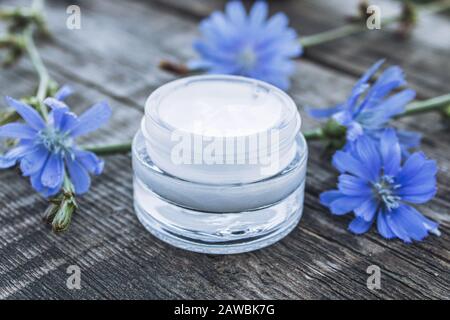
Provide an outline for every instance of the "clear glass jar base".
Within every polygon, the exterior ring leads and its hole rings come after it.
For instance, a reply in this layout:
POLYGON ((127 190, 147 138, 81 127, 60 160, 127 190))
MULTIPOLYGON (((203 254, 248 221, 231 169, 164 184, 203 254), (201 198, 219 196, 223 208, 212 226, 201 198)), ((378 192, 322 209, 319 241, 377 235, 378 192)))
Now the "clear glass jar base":
POLYGON ((303 208, 304 182, 294 192, 281 201, 265 207, 243 212, 223 213, 215 213, 198 211, 181 207, 159 196, 151 190, 135 176, 134 181, 134 204, 137 217, 147 230, 159 239, 172 245, 186 250, 210 254, 232 254, 253 251, 270 245, 280 240, 296 227, 302 215, 303 208))

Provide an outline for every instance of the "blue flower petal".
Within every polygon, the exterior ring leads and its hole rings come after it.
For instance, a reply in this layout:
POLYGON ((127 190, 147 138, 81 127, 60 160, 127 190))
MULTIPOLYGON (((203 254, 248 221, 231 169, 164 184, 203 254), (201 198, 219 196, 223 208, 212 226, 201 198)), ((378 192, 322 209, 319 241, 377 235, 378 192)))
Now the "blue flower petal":
POLYGON ((359 99, 362 93, 363 93, 370 87, 367 83, 372 77, 384 62, 384 60, 379 60, 369 68, 357 82, 352 89, 351 93, 347 101, 347 106, 349 109, 348 111, 352 113, 359 113, 361 110, 361 108, 355 108, 355 104, 359 99))
POLYGON ((30 127, 36 130, 39 130, 45 127, 45 122, 36 110, 30 106, 20 101, 14 99, 10 97, 6 97, 7 104, 11 107, 16 110, 16 111, 25 121, 30 127))
POLYGON ((267 18, 268 12, 268 7, 267 3, 262 1, 259 1, 255 3, 250 11, 249 15, 250 25, 255 28, 260 28, 261 26, 267 18))
POLYGON ((75 189, 75 194, 81 194, 86 193, 89 189, 91 182, 89 175, 87 171, 78 161, 73 161, 70 157, 66 159, 67 166, 70 176, 71 181, 75 189))
POLYGON ((91 173, 95 175, 99 175, 102 173, 104 166, 104 162, 102 159, 98 158, 96 154, 92 152, 81 150, 76 150, 75 153, 75 157, 78 162, 83 165, 83 167, 91 173))
POLYGON ((402 185, 407 183, 417 175, 417 174, 425 164, 427 160, 425 155, 421 152, 416 152, 407 158, 402 167, 396 178, 398 183, 402 185))
MULTIPOLYGON (((392 213, 392 221, 396 226, 400 228, 407 234, 409 238, 413 240, 420 241, 424 239, 428 235, 428 231, 421 219, 420 214, 415 212, 415 210, 408 206, 402 206, 399 207, 396 211, 392 213)), ((403 238, 401 239, 407 242, 409 241, 405 240, 403 238)))
POLYGON ((411 219, 416 224, 421 224, 427 231, 436 235, 439 236, 440 234, 439 229, 438 231, 439 224, 427 218, 419 212, 413 207, 405 205, 403 208, 409 215, 409 219, 411 219))
POLYGON ((32 152, 29 153, 22 158, 20 162, 20 166, 23 176, 30 176, 35 174, 41 171, 49 156, 49 152, 43 145, 39 145, 34 148, 32 152))
POLYGON ((385 217, 387 224, 390 229, 396 236, 397 237, 407 243, 411 243, 413 241, 412 240, 407 230, 404 229, 402 222, 401 224, 401 220, 396 217, 398 209, 400 208, 398 208, 386 213, 385 217))
POLYGON ((233 34, 228 26, 227 20, 223 13, 215 11, 217 12, 213 12, 209 18, 202 21, 199 26, 199 29, 203 36, 208 39, 208 41, 214 42, 216 45, 223 46, 224 48, 229 46, 231 42, 231 37, 233 34), (218 39, 221 39, 222 41, 217 42, 218 39))
POLYGON ((242 74, 238 72, 238 68, 236 65, 230 64, 215 64, 217 65, 213 65, 208 71, 209 74, 236 74, 240 75, 242 74))
POLYGON ((370 197, 360 206, 354 210, 356 216, 361 218, 368 222, 373 220, 377 211, 379 208, 379 206, 376 200, 372 197, 370 197))
POLYGON ((67 111, 69 110, 69 107, 62 101, 52 97, 48 97, 42 102, 54 110, 58 110, 67 111))
POLYGON ((275 14, 268 20, 266 25, 262 31, 269 39, 275 37, 279 34, 282 33, 285 28, 287 28, 289 21, 287 15, 281 12, 279 12, 275 14))
POLYGON ((342 215, 350 212, 361 206, 367 199, 367 196, 345 196, 335 200, 331 203, 329 207, 332 213, 336 215, 342 215))
POLYGON ((365 221, 364 219, 360 217, 356 217, 356 218, 352 220, 348 227, 350 231, 356 234, 362 234, 368 231, 370 228, 373 222, 373 220, 369 221, 365 221))
POLYGON ((423 185, 419 185, 408 187, 403 187, 396 192, 401 197, 403 201, 419 204, 428 202, 430 200, 435 196, 437 191, 437 187, 433 184, 427 184, 423 185))
POLYGON ((27 124, 17 123, 10 123, 0 127, 0 137, 12 138, 21 139, 30 139, 30 140, 35 138, 37 134, 37 131, 28 125, 27 124))
POLYGON ((406 89, 389 97, 375 107, 366 112, 371 114, 370 119, 369 127, 378 127, 383 125, 391 119, 391 118, 404 112, 406 104, 413 100, 416 94, 414 90, 406 89))
POLYGON ((363 75, 358 81, 355 86, 356 87, 358 87, 364 84, 370 80, 381 66, 385 61, 385 59, 380 59, 371 66, 363 75))
POLYGON ((28 144, 22 145, 24 144, 20 145, 19 145, 12 149, 7 152, 4 156, 0 156, 0 169, 10 168, 10 167, 14 166, 17 162, 19 160, 24 156, 30 152, 32 148, 28 144))
POLYGON ((403 70, 398 66, 389 66, 389 67, 385 69, 381 75, 379 76, 374 85, 374 88, 378 89, 382 87, 385 87, 386 85, 394 83, 395 85, 394 89, 395 88, 401 86, 406 85, 406 83, 403 70))
POLYGON ((78 123, 78 119, 74 113, 70 112, 69 107, 63 102, 54 98, 49 97, 44 100, 44 103, 52 108, 49 117, 51 126, 62 131, 67 131, 78 123))
MULTIPOLYGON (((413 188, 417 186, 417 191, 422 188, 428 186, 427 187, 436 186, 436 176, 438 169, 436 161, 426 159, 417 171, 413 174, 407 174, 407 172, 402 172, 405 173, 401 176, 398 176, 398 180, 401 184, 401 188, 398 190, 403 194, 408 194, 403 190, 406 188, 413 188)), ((417 193, 416 191, 412 193, 417 193)))
POLYGON ((396 237, 396 236, 389 226, 388 226, 385 213, 381 210, 378 212, 377 221, 377 227, 378 231, 384 238, 388 239, 392 239, 396 237))
POLYGON ((325 108, 314 108, 307 106, 305 109, 308 115, 316 119, 322 119, 329 118, 336 113, 342 110, 343 106, 344 105, 340 104, 338 105, 333 107, 325 108))
POLYGON ((243 5, 240 1, 231 1, 227 3, 225 11, 230 22, 234 23, 236 26, 240 26, 244 24, 247 20, 246 13, 245 9, 243 5))
POLYGON ((16 164, 17 160, 17 158, 10 157, 6 156, 0 156, 0 169, 4 169, 12 167, 16 164))
POLYGON ((365 164, 367 169, 366 171, 371 173, 370 174, 371 181, 376 181, 376 180, 380 173, 381 167, 381 163, 380 154, 377 147, 378 147, 374 141, 368 137, 363 135, 356 140, 356 152, 361 163, 365 164))
POLYGON ((320 200, 321 204, 326 206, 330 208, 331 212, 336 215, 342 215, 350 212, 361 205, 368 197, 361 197, 347 196, 343 194, 337 190, 332 190, 324 192, 320 195, 320 200))
POLYGON ((343 194, 351 196, 367 196, 372 194, 372 190, 367 181, 357 177, 351 175, 345 174, 341 174, 339 177, 338 190, 343 194))
POLYGON ((54 98, 58 100, 63 101, 68 97, 73 94, 74 91, 73 90, 70 86, 66 85, 64 85, 58 90, 54 96, 54 98))
POLYGON ((338 190, 329 190, 331 191, 326 191, 320 194, 320 200, 321 204, 326 205, 324 206, 329 206, 331 203, 332 202, 337 199, 345 196, 338 190))
POLYGON ((360 136, 362 136, 364 132, 364 130, 360 123, 359 123, 355 121, 351 121, 347 123, 344 123, 340 121, 337 122, 341 122, 340 123, 347 127, 346 134, 347 141, 351 141, 350 142, 357 140, 360 136))
POLYGON ((337 169, 342 173, 347 172, 357 176, 367 181, 371 181, 372 177, 371 170, 366 167, 365 165, 348 153, 341 151, 337 151, 334 155, 332 161, 333 166, 337 169))
POLYGON ((63 178, 57 186, 53 188, 49 188, 44 186, 41 181, 42 173, 45 168, 44 166, 43 169, 39 172, 30 176, 30 179, 32 187, 38 192, 45 197, 51 197, 55 195, 61 190, 63 183, 63 178))
POLYGON ((64 177, 64 165, 62 157, 58 154, 51 154, 46 162, 41 175, 41 182, 44 187, 51 189, 56 188, 57 186, 62 184, 64 177))
POLYGON ((364 102, 364 108, 370 108, 375 107, 391 92, 395 89, 401 86, 406 84, 404 76, 403 70, 397 66, 390 66, 380 75, 375 83, 370 90, 364 102))
POLYGON ((69 132, 74 128, 79 125, 80 122, 78 118, 75 113, 70 112, 66 112, 63 117, 62 117, 60 122, 59 125, 60 130, 64 132, 69 132))
POLYGON ((386 175, 394 176, 398 173, 400 169, 401 159, 401 151, 396 134, 394 129, 390 128, 385 130, 382 135, 380 141, 380 150, 384 171, 386 175))
POLYGON ((79 124, 71 129, 71 135, 74 137, 80 136, 96 130, 108 121, 111 115, 112 111, 107 102, 103 101, 103 102, 98 103, 93 106, 85 112, 78 118, 79 124))
POLYGON ((221 50, 213 46, 209 43, 202 41, 196 41, 193 45, 194 49, 208 61, 210 61, 214 67, 218 67, 223 64, 226 63, 232 64, 232 68, 233 66, 236 70, 238 65, 234 63, 236 54, 221 50))

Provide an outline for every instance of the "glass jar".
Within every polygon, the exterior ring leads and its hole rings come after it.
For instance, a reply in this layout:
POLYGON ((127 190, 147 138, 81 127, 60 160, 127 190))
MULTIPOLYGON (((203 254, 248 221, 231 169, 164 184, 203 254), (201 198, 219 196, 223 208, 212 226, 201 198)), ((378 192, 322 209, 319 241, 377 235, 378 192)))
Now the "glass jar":
POLYGON ((189 77, 171 82, 154 91, 147 100, 145 115, 133 142, 134 200, 136 214, 145 227, 153 234, 162 240, 181 248, 204 253, 228 254, 250 251, 272 244, 286 235, 297 225, 302 213, 307 157, 307 145, 300 131, 301 120, 295 104, 287 94, 272 85, 252 79, 234 76, 217 75, 189 77))

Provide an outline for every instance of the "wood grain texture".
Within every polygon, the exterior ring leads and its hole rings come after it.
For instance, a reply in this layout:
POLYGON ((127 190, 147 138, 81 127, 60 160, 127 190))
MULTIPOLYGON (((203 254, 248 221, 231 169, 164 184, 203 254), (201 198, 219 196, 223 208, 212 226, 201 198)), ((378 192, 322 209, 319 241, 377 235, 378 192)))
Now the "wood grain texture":
MULTIPOLYGON (((438 180, 439 192, 435 199, 422 208, 423 212, 441 223, 442 237, 432 236, 422 243, 406 245, 398 241, 385 241, 374 230, 363 236, 355 236, 346 231, 349 218, 332 217, 318 202, 319 193, 335 185, 336 173, 324 157, 320 143, 310 143, 310 149, 304 215, 298 227, 282 241, 268 248, 251 253, 227 256, 202 255, 173 248, 150 235, 139 223, 133 212, 130 156, 125 155, 108 157, 105 173, 94 180, 91 192, 80 199, 80 209, 67 233, 55 235, 42 223, 40 214, 47 205, 14 170, 0 171, 0 298, 17 299, 37 298, 64 299, 148 298, 153 299, 181 298, 200 299, 255 299, 312 299, 381 299, 450 299, 450 238, 449 133, 436 114, 397 121, 398 126, 424 132, 424 151, 439 162, 438 180), (372 291, 366 288, 366 268, 374 263, 382 268, 382 290, 372 291), (66 268, 74 263, 82 269, 82 290, 69 290, 66 286, 66 268)), ((78 92, 69 101, 77 113, 98 100, 108 99, 115 113, 110 123, 90 137, 90 142, 116 142, 131 138, 137 129, 146 97, 157 87, 175 77, 157 69, 157 64, 161 58, 186 59, 193 56, 191 44, 197 33, 197 21, 215 8, 221 8, 221 1, 203 0, 175 1, 86 1, 77 1, 82 10, 82 29, 72 31, 65 28, 66 6, 74 1, 49 1, 47 13, 54 36, 53 41, 41 44, 40 49, 53 77, 59 82, 72 84, 78 92)), ((437 32, 432 39, 416 36, 407 42, 395 42, 389 32, 361 36, 356 39, 344 39, 310 51, 297 65, 297 73, 290 93, 301 109, 306 105, 328 106, 343 100, 360 71, 382 56, 405 67, 412 84, 424 97, 448 91, 450 68, 448 61, 450 50, 441 44, 448 38, 437 32), (377 39, 376 51, 370 51, 373 46, 373 38, 377 39)), ((325 30, 341 21, 337 18, 323 19, 324 1, 285 1, 272 1, 276 9, 290 13, 295 26, 307 33, 325 30)), ((18 97, 34 90, 35 80, 30 63, 24 60, 12 69, 1 71, 0 94, 18 97)), ((434 25, 450 29, 450 22, 439 17, 429 17, 421 28, 431 31, 434 25)), ((318 125, 303 114, 305 130, 318 125)), ((345 5, 337 11, 342 15, 353 10, 345 5)))

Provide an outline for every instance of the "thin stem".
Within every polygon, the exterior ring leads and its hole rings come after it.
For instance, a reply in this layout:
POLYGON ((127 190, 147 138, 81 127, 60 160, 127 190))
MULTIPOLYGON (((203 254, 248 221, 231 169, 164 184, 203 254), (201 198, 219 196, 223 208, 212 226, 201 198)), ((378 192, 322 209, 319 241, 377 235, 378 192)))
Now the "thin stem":
POLYGON ((441 110, 446 107, 450 106, 450 93, 422 101, 418 101, 410 103, 406 108, 405 112, 397 116, 396 118, 401 118, 407 116, 415 115, 428 112, 441 110))
POLYGON ((428 14, 438 13, 448 9, 450 8, 450 1, 446 0, 448 1, 442 0, 444 1, 436 1, 431 3, 425 4, 420 5, 419 7, 422 12, 428 14))
POLYGON ((39 84, 36 96, 39 102, 39 110, 43 117, 47 119, 48 113, 47 108, 43 102, 46 97, 50 78, 47 70, 39 54, 33 39, 33 33, 34 33, 32 28, 29 28, 25 31, 24 36, 25 48, 35 69, 38 74, 39 78, 39 84))
MULTIPOLYGON (((405 112, 395 117, 396 119, 408 116, 435 111, 438 111, 450 105, 450 93, 422 101, 413 102, 407 105, 405 112)), ((85 150, 93 152, 99 155, 109 155, 129 153, 131 149, 132 142, 127 142, 125 143, 121 143, 108 145, 90 146, 81 147, 85 150)), ((303 132, 305 139, 309 141, 322 140, 325 136, 323 128, 317 128, 309 131, 303 132)))
POLYGON ((324 132, 322 128, 317 128, 309 131, 303 132, 305 139, 309 141, 320 140, 324 137, 324 132))
MULTIPOLYGON (((353 23, 327 31, 319 33, 313 35, 300 38, 300 42, 304 48, 309 47, 321 44, 330 41, 345 37, 351 35, 368 30, 366 25, 361 23, 353 23)), ((395 17, 388 18, 381 20, 381 27, 385 27, 401 20, 400 15, 395 17)))
MULTIPOLYGON (((309 47, 321 44, 329 41, 334 40, 362 32, 368 30, 366 25, 363 23, 353 23, 341 27, 309 36, 303 37, 299 40, 303 47, 309 47)), ((429 14, 441 12, 450 9, 450 1, 440 1, 440 2, 424 5, 416 6, 424 14, 429 14)), ((400 21, 403 19, 401 13, 400 15, 383 19, 381 21, 381 27, 384 27, 400 21)))
POLYGON ((92 146, 88 146, 82 148, 85 150, 90 151, 95 153, 98 155, 110 155, 127 153, 131 151, 131 142, 128 142, 124 143, 114 144, 108 145, 92 146))

